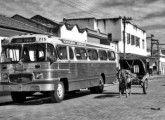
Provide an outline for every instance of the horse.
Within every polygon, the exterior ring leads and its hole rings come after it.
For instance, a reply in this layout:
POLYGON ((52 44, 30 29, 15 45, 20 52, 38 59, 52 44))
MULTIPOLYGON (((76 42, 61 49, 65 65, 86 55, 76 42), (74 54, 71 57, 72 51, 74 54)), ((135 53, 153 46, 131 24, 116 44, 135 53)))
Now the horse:
POLYGON ((128 97, 128 94, 131 95, 131 87, 132 83, 130 71, 128 70, 127 70, 121 69, 123 70, 119 70, 118 73, 119 87, 119 97, 122 97, 120 96, 124 94, 124 90, 126 94, 126 97, 128 97))

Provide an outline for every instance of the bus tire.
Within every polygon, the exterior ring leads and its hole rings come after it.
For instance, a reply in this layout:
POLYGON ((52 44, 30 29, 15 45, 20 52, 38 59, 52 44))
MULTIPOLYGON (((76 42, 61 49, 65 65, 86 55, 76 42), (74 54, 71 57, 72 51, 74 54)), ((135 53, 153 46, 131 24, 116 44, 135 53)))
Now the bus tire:
POLYGON ((90 90, 91 93, 103 93, 104 89, 104 82, 102 77, 100 77, 99 84, 99 85, 95 87, 91 87, 90 90))
POLYGON ((11 97, 13 101, 14 102, 19 103, 23 103, 26 99, 26 94, 22 92, 11 92, 11 97))
POLYGON ((143 93, 146 94, 147 94, 148 82, 147 78, 146 81, 145 79, 142 86, 143 88, 143 93))
POLYGON ((64 99, 65 90, 63 82, 60 81, 54 91, 52 91, 50 95, 51 97, 51 102, 55 103, 59 103, 62 102, 63 98, 64 99))

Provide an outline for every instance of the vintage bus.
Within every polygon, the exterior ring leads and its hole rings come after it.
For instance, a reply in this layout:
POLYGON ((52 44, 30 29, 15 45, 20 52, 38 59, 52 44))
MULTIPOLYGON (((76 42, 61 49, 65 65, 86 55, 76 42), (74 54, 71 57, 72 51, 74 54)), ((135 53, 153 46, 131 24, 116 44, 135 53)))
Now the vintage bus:
POLYGON ((91 93, 102 93, 104 88, 104 84, 111 83, 116 80, 116 57, 115 52, 111 49, 109 49, 109 46, 106 47, 102 45, 89 43, 85 42, 78 42, 70 40, 62 39, 58 37, 46 35, 36 34, 25 34, 27 35, 14 36, 2 41, 2 47, 0 69, 1 74, 0 87, 0 91, 11 91, 11 97, 14 102, 24 102, 27 96, 31 96, 36 92, 40 92, 46 95, 49 95, 52 102, 61 102, 64 98, 65 93, 86 88, 90 89, 91 93))

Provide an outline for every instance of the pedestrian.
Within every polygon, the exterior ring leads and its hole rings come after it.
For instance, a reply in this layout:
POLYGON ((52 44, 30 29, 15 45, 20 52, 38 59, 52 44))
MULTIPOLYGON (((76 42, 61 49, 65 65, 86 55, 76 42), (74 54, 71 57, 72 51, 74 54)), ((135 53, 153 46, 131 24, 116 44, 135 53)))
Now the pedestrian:
POLYGON ((152 64, 149 68, 149 76, 153 76, 153 67, 152 64))

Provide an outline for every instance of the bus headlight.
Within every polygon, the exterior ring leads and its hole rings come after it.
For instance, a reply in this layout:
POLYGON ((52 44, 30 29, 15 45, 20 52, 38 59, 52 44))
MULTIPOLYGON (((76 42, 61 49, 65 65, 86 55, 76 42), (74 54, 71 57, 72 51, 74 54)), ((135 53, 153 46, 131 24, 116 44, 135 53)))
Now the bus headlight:
POLYGON ((35 79, 42 79, 43 77, 43 73, 39 72, 35 72, 37 73, 34 73, 35 79))
POLYGON ((3 82, 7 82, 8 78, 8 74, 6 73, 2 73, 1 76, 1 81, 3 82))

